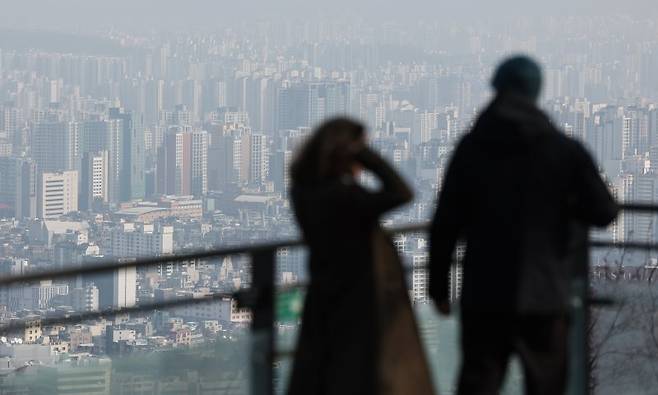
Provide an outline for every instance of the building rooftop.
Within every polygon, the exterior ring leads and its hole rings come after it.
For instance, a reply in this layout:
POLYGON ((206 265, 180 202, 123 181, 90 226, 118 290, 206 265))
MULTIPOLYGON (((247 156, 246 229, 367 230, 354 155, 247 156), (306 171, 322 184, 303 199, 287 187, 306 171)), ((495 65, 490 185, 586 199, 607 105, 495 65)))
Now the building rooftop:
POLYGON ((55 233, 65 233, 69 231, 85 231, 89 229, 89 223, 82 221, 83 222, 69 221, 61 221, 45 220, 43 223, 47 231, 55 233))
POLYGON ((265 204, 274 199, 273 198, 272 196, 262 195, 238 195, 234 200, 235 202, 242 203, 256 203, 265 204))

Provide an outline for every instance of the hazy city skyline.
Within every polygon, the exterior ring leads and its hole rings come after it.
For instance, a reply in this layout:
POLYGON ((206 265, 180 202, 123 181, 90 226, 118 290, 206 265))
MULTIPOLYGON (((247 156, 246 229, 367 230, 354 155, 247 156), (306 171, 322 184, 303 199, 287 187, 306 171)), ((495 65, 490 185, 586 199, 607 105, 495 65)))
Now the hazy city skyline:
MULTIPOLYGON (((442 178, 453 149, 491 96, 490 79, 494 67, 509 54, 526 53, 540 61, 545 79, 540 104, 560 131, 581 142, 591 151, 610 189, 619 201, 658 202, 658 25, 652 17, 658 9, 649 1, 561 1, 546 3, 517 1, 308 2, 299 0, 268 2, 118 0, 113 2, 28 0, 1 5, 0 26, 0 274, 17 275, 67 266, 234 246, 299 236, 288 198, 289 164, 314 127, 329 117, 346 114, 367 124, 370 146, 400 171, 417 195, 413 202, 386 215, 387 226, 426 221, 433 213, 442 178)), ((164 382, 172 391, 206 385, 244 390, 247 370, 244 357, 251 314, 230 297, 209 305, 188 305, 167 310, 109 316, 75 325, 40 325, 44 319, 106 308, 118 309, 229 293, 251 285, 251 262, 247 256, 232 256, 49 281, 0 289, 0 325, 27 321, 26 330, 0 338, 0 355, 8 361, 0 374, 20 378, 21 368, 49 380, 72 366, 93 365, 105 391, 130 391, 164 382), (199 360, 167 374, 151 366, 178 367, 174 358, 191 355, 199 360), (220 364, 226 375, 208 374, 207 364, 220 364), (221 349, 223 353, 209 357, 194 346, 221 349)), ((657 262, 655 255, 615 251, 593 251, 592 264, 603 289, 620 278, 619 297, 626 297, 657 262), (616 266, 612 276, 602 275, 609 266, 616 266)), ((429 302, 427 291, 427 236, 419 232, 395 236, 395 246, 409 267, 409 297, 422 313, 429 302)), ((629 361, 613 358, 605 360, 599 372, 602 394, 619 393, 627 379, 648 387, 657 381, 635 379, 658 363, 648 342, 649 357, 629 361), (610 374, 621 362, 629 367, 619 378, 610 374)), ((593 236, 612 241, 658 242, 658 225, 650 213, 623 213, 613 226, 593 236)), ((277 283, 290 285, 306 281, 305 253, 300 249, 286 248, 277 251, 277 283)), ((446 324, 427 314, 421 320, 429 357, 442 359, 452 340, 436 340, 446 324)), ((602 352, 620 352, 652 338, 642 327, 632 341, 600 342, 602 352)), ((458 300, 461 290, 461 266, 451 272, 450 299, 458 300)), ((434 371, 442 393, 450 393, 450 368, 434 371)), ((276 323, 283 338, 293 338, 298 321, 276 323)), ((632 302, 654 301, 655 296, 643 294, 632 302)), ((637 322, 630 312, 625 322, 637 322)), ((283 363, 277 374, 286 375, 283 363)))

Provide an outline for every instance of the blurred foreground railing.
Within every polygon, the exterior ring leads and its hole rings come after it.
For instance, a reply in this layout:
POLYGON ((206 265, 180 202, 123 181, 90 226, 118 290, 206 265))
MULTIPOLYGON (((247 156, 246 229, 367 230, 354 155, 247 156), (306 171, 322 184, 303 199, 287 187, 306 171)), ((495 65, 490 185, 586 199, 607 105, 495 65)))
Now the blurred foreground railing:
MULTIPOLYGON (((112 260, 86 265, 0 278, 0 286, 31 283, 42 280, 75 277, 83 274, 110 273, 123 268, 151 267, 164 264, 180 265, 191 260, 218 258, 235 255, 249 255, 252 261, 252 281, 250 287, 233 292, 216 293, 202 297, 177 299, 160 302, 141 304, 133 307, 67 314, 66 316, 41 319, 42 325, 67 324, 127 313, 140 313, 200 303, 208 303, 225 298, 236 298, 240 306, 250 308, 252 312, 251 383, 251 394, 256 395, 270 395, 274 393, 274 381, 273 368, 275 356, 274 338, 276 281, 275 272, 277 249, 305 246, 302 240, 286 240, 245 246, 182 253, 170 256, 112 260)), ((585 394, 589 392, 590 367, 588 363, 589 347, 587 327, 590 307, 594 305, 609 305, 615 301, 603 298, 593 299, 589 293, 588 269, 578 270, 573 282, 572 354, 570 394, 585 394)), ((658 250, 658 243, 594 241, 585 241, 583 251, 583 269, 587 264, 587 246, 594 248, 625 248, 658 250)), ((428 224, 422 223, 395 227, 387 230, 392 234, 427 231, 428 224)), ((34 320, 30 319, 11 323, 0 328, 0 335, 23 329, 34 320)), ((657 213, 657 205, 630 204, 621 206, 623 210, 657 213)), ((302 283, 287 287, 303 287, 302 283)))

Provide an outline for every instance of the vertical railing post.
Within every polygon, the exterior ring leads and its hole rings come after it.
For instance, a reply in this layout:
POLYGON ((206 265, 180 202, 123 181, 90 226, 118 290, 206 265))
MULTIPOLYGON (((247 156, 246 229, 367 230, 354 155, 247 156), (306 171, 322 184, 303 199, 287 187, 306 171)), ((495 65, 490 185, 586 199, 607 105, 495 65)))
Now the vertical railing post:
POLYGON ((276 249, 264 249, 251 253, 252 263, 252 285, 256 296, 252 310, 252 338, 251 361, 251 395, 272 395, 274 391, 273 359, 274 349, 274 285, 276 249))
POLYGON ((580 226, 574 226, 572 234, 574 238, 572 242, 572 263, 573 273, 571 295, 572 304, 570 343, 570 354, 569 395, 585 395, 590 393, 590 360, 590 300, 589 277, 589 239, 588 230, 580 226))

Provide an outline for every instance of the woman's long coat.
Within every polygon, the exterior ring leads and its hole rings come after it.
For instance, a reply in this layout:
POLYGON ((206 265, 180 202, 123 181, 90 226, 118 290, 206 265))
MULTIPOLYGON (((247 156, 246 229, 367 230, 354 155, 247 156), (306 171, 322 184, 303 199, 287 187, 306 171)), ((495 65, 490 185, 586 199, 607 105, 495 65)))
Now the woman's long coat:
POLYGON ((294 186, 292 192, 294 209, 310 249, 310 281, 288 395, 302 395, 433 394, 429 370, 421 344, 404 279, 401 263, 390 238, 380 227, 379 218, 385 212, 411 199, 411 193, 395 171, 376 155, 371 152, 365 161, 366 167, 378 176, 382 185, 380 191, 372 192, 357 185, 350 176, 310 187, 294 186))

